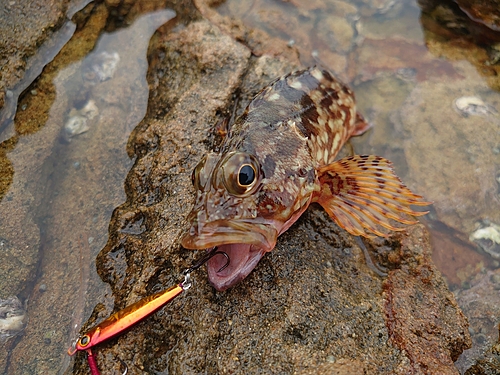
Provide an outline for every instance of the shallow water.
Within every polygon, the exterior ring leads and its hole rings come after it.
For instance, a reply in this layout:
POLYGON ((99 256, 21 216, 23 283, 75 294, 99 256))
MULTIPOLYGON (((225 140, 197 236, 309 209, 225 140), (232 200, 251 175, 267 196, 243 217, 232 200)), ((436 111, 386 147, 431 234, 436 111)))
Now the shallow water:
MULTIPOLYGON (((25 311, 16 305, 15 315, 25 315, 24 322, 30 321, 21 335, 15 337, 22 327, 10 324, 1 342, 11 352, 9 362, 16 364, 17 370, 10 369, 6 372, 41 373, 63 373, 71 361, 65 352, 77 335, 81 325, 89 316, 97 301, 112 305, 107 284, 103 283, 95 271, 95 257, 107 241, 107 228, 112 211, 125 200, 123 181, 133 162, 127 154, 126 145, 130 134, 146 113, 149 90, 146 80, 147 65, 146 54, 150 39, 155 30, 175 16, 175 12, 165 9, 136 15, 125 27, 104 31, 109 14, 104 7, 96 5, 90 23, 94 29, 79 29, 62 49, 60 44, 54 44, 50 54, 57 55, 19 101, 17 114, 14 121, 3 127, 4 146, 7 150, 6 157, 12 168, 11 181, 0 204, 0 211, 12 214, 2 216, 2 246, 5 250, 3 269, 8 275, 1 280, 2 300, 16 294, 24 303, 25 311), (34 352, 30 343, 41 334, 45 340, 42 352, 34 352), (36 360, 26 360, 35 355, 36 360)), ((76 31, 69 21, 66 30, 76 31)))
MULTIPOLYGON (((500 162, 500 106, 499 81, 487 71, 488 52, 467 38, 460 39, 446 32, 439 19, 426 14, 412 1, 314 1, 228 0, 217 11, 282 39, 299 52, 303 66, 322 63, 354 88, 361 112, 375 125, 368 133, 352 141, 355 152, 381 155, 393 161, 396 171, 409 187, 435 203, 424 220, 432 235, 435 261, 470 319, 475 347, 461 357, 457 365, 462 372, 467 368, 470 359, 497 339, 498 314, 479 327, 474 312, 480 300, 484 310, 500 305, 498 295, 500 248, 499 166, 500 162)), ((70 362, 64 352, 99 300, 109 307, 113 302, 107 286, 95 272, 95 256, 106 244, 109 218, 113 210, 124 201, 123 182, 133 161, 127 155, 126 146, 129 135, 145 114, 148 96, 146 51, 150 37, 156 29, 173 17, 172 11, 163 10, 136 16, 114 31, 107 30, 107 9, 96 6, 93 22, 76 31, 69 21, 61 40, 69 42, 19 100, 15 122, 0 126, 0 140, 13 173, 7 189, 1 191, 0 212, 17 212, 0 223, 6 231, 0 238, 7 260, 1 271, 8 275, 0 279, 1 300, 17 294, 22 303, 11 302, 20 317, 26 308, 30 323, 20 336, 15 328, 0 343, 10 351, 11 361, 19 360, 28 353, 39 358, 22 369, 27 373, 64 372, 70 362), (41 352, 28 349, 33 338, 42 335, 46 345, 41 352)), ((15 102, 23 89, 10 95, 15 102)))

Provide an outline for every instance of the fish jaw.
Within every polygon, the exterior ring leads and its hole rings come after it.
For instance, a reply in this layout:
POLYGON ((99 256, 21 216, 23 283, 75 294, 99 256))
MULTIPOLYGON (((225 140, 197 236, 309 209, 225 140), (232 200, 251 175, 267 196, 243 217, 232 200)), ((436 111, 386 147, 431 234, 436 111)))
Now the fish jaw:
POLYGON ((216 290, 221 291, 225 290, 236 284, 247 276, 255 267, 265 253, 274 249, 281 225, 272 222, 260 223, 253 223, 245 221, 228 221, 223 220, 205 224, 200 228, 194 224, 181 240, 182 246, 188 249, 205 249, 217 246, 219 251, 227 253, 230 263, 225 267, 227 259, 221 256, 214 256, 207 265, 209 280, 216 290))
POLYGON ((209 281, 214 288, 219 291, 224 291, 244 279, 256 266, 262 257, 267 251, 263 248, 254 245, 240 243, 242 244, 226 244, 218 246, 218 251, 224 252, 228 255, 230 262, 228 266, 221 270, 226 265, 226 259, 223 257, 214 257, 208 262, 207 267, 209 281))

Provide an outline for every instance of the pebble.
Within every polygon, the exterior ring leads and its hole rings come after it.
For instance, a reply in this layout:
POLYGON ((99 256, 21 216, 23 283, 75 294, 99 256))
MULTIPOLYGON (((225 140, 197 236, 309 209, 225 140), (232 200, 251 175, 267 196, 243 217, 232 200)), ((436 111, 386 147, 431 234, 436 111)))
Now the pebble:
POLYGON ((495 114, 495 109, 488 105, 480 98, 476 96, 464 96, 459 98, 455 99, 454 103, 454 109, 463 116, 465 117, 477 115, 482 116, 495 114))

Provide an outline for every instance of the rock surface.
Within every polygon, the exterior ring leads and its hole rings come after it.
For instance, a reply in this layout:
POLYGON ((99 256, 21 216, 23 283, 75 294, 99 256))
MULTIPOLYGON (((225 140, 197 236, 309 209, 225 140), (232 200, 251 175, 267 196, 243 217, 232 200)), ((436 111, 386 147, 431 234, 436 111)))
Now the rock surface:
POLYGON ((18 0, 16 1, 1 1, 0 7, 0 109, 3 105, 7 89, 11 89, 22 78, 24 73, 30 66, 30 59, 39 49, 40 44, 49 38, 52 33, 60 28, 65 19, 65 15, 69 0, 54 0, 40 1, 18 0))
MULTIPOLYGON (((119 182, 130 162, 116 159, 123 152, 129 131, 145 111, 145 85, 133 73, 153 28, 123 37, 128 48, 143 37, 141 48, 119 50, 127 54, 117 78, 106 72, 75 95, 88 72, 79 74, 79 60, 91 50, 89 64, 101 49, 96 43, 101 30, 132 22, 137 14, 165 5, 159 1, 109 1, 90 5, 74 18, 84 26, 21 100, 12 137, 0 148, 0 195, 2 212, 10 213, 0 217, 0 249, 6 253, 0 267, 0 301, 23 290, 29 296, 28 325, 21 336, 0 347, 0 373, 60 373, 70 360, 65 354, 69 332, 94 307, 88 327, 110 315, 114 296, 116 310, 179 281, 179 272, 202 254, 181 249, 177 243, 194 198, 189 175, 202 156, 221 141, 213 131, 219 120, 240 112, 256 92, 274 78, 299 67, 301 62, 311 64, 310 53, 319 48, 324 63, 345 77, 354 77, 355 65, 347 63, 357 55, 358 63, 369 65, 381 49, 395 51, 374 70, 361 70, 361 79, 370 79, 386 68, 388 72, 407 67, 411 61, 423 56, 413 68, 421 71, 436 67, 414 40, 382 42, 377 25, 372 26, 364 55, 355 51, 362 36, 359 18, 367 14, 399 15, 404 10, 391 0, 363 1, 370 9, 341 1, 288 2, 294 7, 286 17, 277 10, 257 11, 272 27, 247 29, 240 20, 223 17, 202 1, 174 2, 180 21, 172 32, 156 35, 149 50, 150 71, 147 77, 151 91, 146 118, 129 139, 128 152, 136 161, 126 181, 127 202, 116 209, 110 225, 110 239, 97 258, 97 272, 113 291, 112 297, 99 283, 91 263, 107 239, 106 228, 111 210, 124 200, 119 182), (87 128, 60 147, 60 128, 73 114, 81 115, 79 101, 92 98, 100 113, 87 128), (302 45, 302 50, 288 42, 267 35, 288 35, 302 45), (48 183, 40 170, 63 170, 48 183), (407 50, 411 60, 397 58, 400 50, 407 50), (36 275, 38 280, 32 291, 27 285, 36 275), (48 210, 40 210, 43 201, 50 202, 48 210), (338 18, 326 15, 333 10, 338 18), (21 227, 25 236, 16 236, 21 227), (37 264, 41 250, 43 261, 37 264)), ((418 225, 390 239, 359 242, 338 228, 320 207, 313 205, 283 237, 249 277, 227 292, 217 293, 208 285, 204 269, 194 274, 195 286, 169 306, 125 334, 95 349, 102 373, 121 373, 117 357, 127 363, 130 373, 277 373, 332 374, 373 373, 456 374, 453 362, 470 343, 466 321, 430 259, 430 245, 424 228, 418 225), (380 276, 380 271, 367 265, 363 248, 368 247, 376 263, 388 269, 387 277, 380 276)), ((24 61, 57 29, 67 36, 74 30, 61 28, 67 2, 43 2, 7 1, 2 3, 2 70, 0 89, 15 85, 31 65, 24 61)), ((89 373, 84 356, 79 355, 72 373, 89 373)), ((414 89, 415 82, 403 85, 406 94, 414 89)), ((437 66, 449 73, 448 62, 437 66)), ((116 52, 104 47, 110 58, 116 52)), ((430 77, 417 74, 419 82, 430 77)), ((0 90, 0 108, 5 93, 0 90)), ((17 306, 20 317, 25 306, 17 306)))
POLYGON ((500 315, 500 307, 498 303, 498 296, 500 292, 500 268, 496 270, 477 275, 471 282, 472 287, 461 291, 456 294, 456 298, 469 320, 470 326, 469 330, 473 338, 473 347, 465 352, 457 363, 457 367, 463 372, 468 369, 467 374, 472 374, 476 373, 480 374, 499 373, 490 371, 494 368, 500 371, 500 343, 498 318, 500 315), (489 373, 488 371, 478 372, 482 368, 486 369, 490 368, 489 373), (475 366, 471 366, 475 361, 475 366), (474 367, 477 372, 473 371, 474 367))
POLYGON ((474 21, 483 23, 488 27, 496 31, 500 31, 500 0, 456 0, 456 2, 463 11, 474 21))
MULTIPOLYGON (((457 374, 453 362, 470 343, 466 320, 430 259, 430 246, 424 228, 418 225, 388 240, 357 242, 337 227, 320 207, 312 206, 294 226, 279 239, 277 246, 246 279, 226 292, 218 293, 208 285, 204 269, 194 275, 195 286, 163 310, 120 337, 99 347, 95 352, 102 373, 117 370, 116 356, 126 362, 130 373, 282 373, 327 374, 376 373, 457 374), (366 245, 376 255, 378 263, 389 269, 387 278, 379 276, 367 264, 361 248, 366 245)), ((278 53, 251 58, 251 51, 209 22, 200 20, 155 41, 151 48, 149 80, 152 91, 147 115, 129 141, 130 151, 138 157, 126 181, 127 202, 115 211, 110 226, 110 239, 97 258, 98 271, 103 280, 111 284, 118 309, 179 281, 179 273, 201 253, 180 249, 178 242, 193 200, 190 178, 191 171, 204 154, 219 143, 213 131, 219 119, 229 116, 233 111, 235 95, 239 98, 238 113, 256 92, 273 78, 293 69, 297 64, 278 53)), ((73 373, 82 374, 88 372, 84 356, 79 355, 73 373)), ((88 326, 112 313, 97 309, 88 326)))

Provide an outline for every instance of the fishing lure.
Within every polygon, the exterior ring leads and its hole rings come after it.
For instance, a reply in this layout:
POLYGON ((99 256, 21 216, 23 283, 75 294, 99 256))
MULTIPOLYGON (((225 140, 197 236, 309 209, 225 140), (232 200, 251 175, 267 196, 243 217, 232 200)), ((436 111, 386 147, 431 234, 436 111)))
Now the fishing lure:
POLYGON ((190 273, 199 268, 209 260, 219 254, 224 256, 226 262, 219 271, 221 271, 230 264, 230 259, 227 254, 214 248, 206 253, 203 257, 183 272, 184 279, 181 283, 174 285, 167 289, 146 297, 135 303, 113 314, 102 322, 79 337, 74 344, 68 349, 68 353, 71 357, 78 351, 87 351, 87 358, 92 375, 99 375, 96 362, 91 349, 97 345, 112 338, 126 330, 155 312, 179 295, 184 291, 188 290, 192 285, 190 273))
POLYGON ((195 204, 188 218, 190 228, 182 239, 182 245, 189 249, 203 249, 216 246, 231 257, 231 265, 220 272, 218 259, 212 259, 207 265, 210 283, 218 290, 224 290, 234 285, 249 274, 264 254, 274 248, 278 237, 295 222, 312 202, 318 202, 338 225, 357 237, 387 236, 389 231, 403 230, 397 223, 412 224, 418 222, 412 217, 426 214, 412 210, 409 205, 424 206, 430 204, 409 190, 395 174, 390 161, 379 156, 357 155, 335 160, 336 155, 349 138, 364 133, 371 126, 356 112, 354 93, 327 71, 315 66, 306 70, 298 71, 277 79, 257 94, 240 117, 233 124, 223 142, 220 153, 208 153, 193 170, 192 179, 196 192, 195 204))

